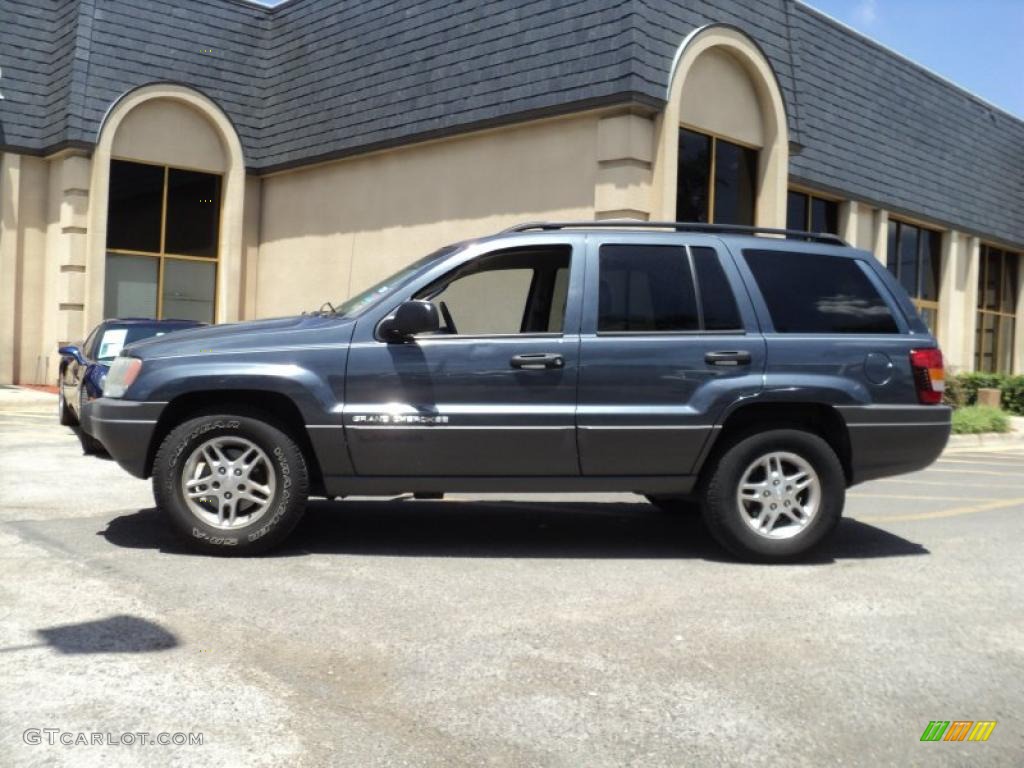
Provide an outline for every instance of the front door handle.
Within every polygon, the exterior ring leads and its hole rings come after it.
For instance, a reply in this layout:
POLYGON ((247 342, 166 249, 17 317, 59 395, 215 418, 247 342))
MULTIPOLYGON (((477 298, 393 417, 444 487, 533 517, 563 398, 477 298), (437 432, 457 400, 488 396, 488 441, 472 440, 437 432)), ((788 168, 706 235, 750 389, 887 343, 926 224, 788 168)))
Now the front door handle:
POLYGON ((560 369, 564 367, 565 361, 562 355, 555 353, 528 353, 513 356, 510 361, 511 367, 526 370, 560 369))
POLYGON ((751 362, 751 354, 746 351, 719 351, 717 352, 710 352, 705 355, 705 363, 717 366, 730 366, 749 365, 751 362))

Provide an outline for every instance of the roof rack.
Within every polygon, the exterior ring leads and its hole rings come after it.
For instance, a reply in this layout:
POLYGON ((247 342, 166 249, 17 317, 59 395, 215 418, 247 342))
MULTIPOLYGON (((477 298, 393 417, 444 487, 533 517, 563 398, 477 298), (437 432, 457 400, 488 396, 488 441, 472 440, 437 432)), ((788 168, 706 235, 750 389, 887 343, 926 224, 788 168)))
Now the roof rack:
POLYGON ((836 235, 828 233, 815 233, 803 231, 776 228, 740 225, 714 224, 695 222, 655 222, 635 220, 599 220, 593 221, 559 222, 530 222, 514 226, 502 231, 502 234, 518 232, 537 231, 550 231, 568 229, 610 228, 667 229, 677 232, 685 232, 756 235, 766 235, 844 246, 849 246, 843 239, 836 235))

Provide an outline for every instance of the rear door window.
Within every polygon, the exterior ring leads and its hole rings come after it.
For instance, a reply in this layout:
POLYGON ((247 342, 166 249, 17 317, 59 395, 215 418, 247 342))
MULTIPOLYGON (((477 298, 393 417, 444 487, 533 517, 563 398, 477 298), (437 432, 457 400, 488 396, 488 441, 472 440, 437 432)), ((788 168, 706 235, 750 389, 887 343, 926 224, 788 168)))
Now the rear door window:
POLYGON ((695 271, 699 288, 704 329, 708 331, 734 331, 742 329, 742 324, 734 295, 715 249, 707 247, 693 247, 692 251, 695 271))
POLYGON ((649 332, 696 331, 700 328, 695 288, 685 248, 676 246, 606 245, 600 248, 598 332, 649 332))
POLYGON ((715 248, 633 244, 608 244, 601 247, 599 253, 598 333, 743 332, 743 326, 734 295, 715 248))
POLYGON ((763 297, 776 332, 816 334, 860 334, 897 333, 899 329, 888 305, 855 259, 813 253, 750 249, 742 252, 763 297))

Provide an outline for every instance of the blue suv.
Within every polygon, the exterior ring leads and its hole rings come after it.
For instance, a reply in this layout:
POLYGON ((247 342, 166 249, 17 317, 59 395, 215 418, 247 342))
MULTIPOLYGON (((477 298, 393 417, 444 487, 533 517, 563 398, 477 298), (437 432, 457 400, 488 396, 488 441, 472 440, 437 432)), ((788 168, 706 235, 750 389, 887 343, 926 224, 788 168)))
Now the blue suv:
POLYGON ((903 289, 874 257, 826 234, 674 223, 586 222, 573 224, 533 224, 441 249, 343 303, 298 316, 189 330, 131 345, 113 362, 102 397, 90 405, 94 433, 120 465, 138 478, 152 477, 156 502, 179 531, 199 548, 224 554, 258 552, 281 542, 299 521, 308 497, 459 492, 636 492, 664 509, 700 508, 714 538, 740 558, 764 561, 792 560, 823 542, 840 520, 847 486, 925 467, 941 454, 950 432, 950 410, 942 405, 943 365, 940 350, 903 289))

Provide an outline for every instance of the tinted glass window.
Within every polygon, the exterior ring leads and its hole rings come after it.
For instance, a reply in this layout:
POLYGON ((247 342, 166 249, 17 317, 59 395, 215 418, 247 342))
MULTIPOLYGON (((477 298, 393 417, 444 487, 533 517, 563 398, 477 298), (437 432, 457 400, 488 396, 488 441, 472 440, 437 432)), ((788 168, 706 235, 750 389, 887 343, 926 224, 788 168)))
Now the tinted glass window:
POLYGON ((910 296, 917 296, 918 290, 918 264, 919 230, 915 227, 901 224, 899 242, 899 271, 898 276, 901 284, 910 296))
POLYGON ((709 136, 681 129, 679 136, 679 144, 677 178, 677 221, 707 222, 710 198, 710 177, 712 142, 709 136))
POLYGON ((159 259, 154 257, 108 254, 106 263, 104 311, 107 318, 155 318, 157 314, 157 292, 159 268, 159 259))
POLYGON ((700 329, 693 281, 685 248, 679 247, 632 245, 604 245, 600 251, 599 284, 599 308, 598 331, 606 332, 694 331, 700 329))
POLYGON ((804 253, 764 250, 745 250, 744 255, 767 305, 775 330, 784 333, 896 333, 898 329, 889 308, 854 259, 804 253))
POLYGON ((897 221, 889 220, 888 224, 887 241, 887 268, 893 275, 898 277, 899 271, 898 261, 899 251, 899 226, 897 221))
POLYGON ((697 278, 700 291, 705 331, 715 331, 736 330, 742 327, 735 298, 715 249, 695 246, 692 250, 697 278))
POLYGON ((811 220, 810 231, 818 233, 827 233, 838 234, 839 229, 838 220, 839 215, 838 210, 839 206, 837 202, 814 197, 811 202, 811 220))
POLYGON ((787 197, 787 228, 793 230, 806 231, 808 227, 807 214, 808 196, 802 193, 790 191, 787 197))
POLYGON ((110 185, 108 211, 107 246, 113 249, 153 252, 160 252, 161 218, 163 195, 164 167, 113 160, 110 167, 110 185))
POLYGON ((172 254, 212 257, 216 257, 220 206, 220 176, 187 170, 170 169, 168 175, 167 206, 167 228, 165 240, 165 252, 172 254))
POLYGON ((714 216, 714 223, 748 225, 752 225, 754 220, 755 181, 756 177, 757 151, 722 140, 717 140, 715 183, 714 216))
POLYGON ((918 298, 933 301, 938 300, 939 264, 940 260, 941 238, 940 233, 922 229, 920 233, 920 262, 919 279, 920 287, 918 298))
POLYGON ((1018 262, 1019 258, 1017 254, 1008 253, 1004 254, 1003 271, 1003 278, 1001 292, 1001 312, 1016 314, 1019 279, 1018 274, 1018 262))
POLYGON ((214 318, 214 297, 216 281, 216 263, 191 260, 169 259, 165 262, 162 286, 162 318, 192 320, 203 322, 212 322, 214 318))

